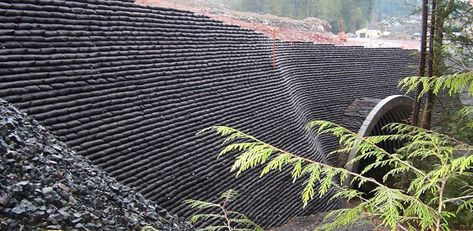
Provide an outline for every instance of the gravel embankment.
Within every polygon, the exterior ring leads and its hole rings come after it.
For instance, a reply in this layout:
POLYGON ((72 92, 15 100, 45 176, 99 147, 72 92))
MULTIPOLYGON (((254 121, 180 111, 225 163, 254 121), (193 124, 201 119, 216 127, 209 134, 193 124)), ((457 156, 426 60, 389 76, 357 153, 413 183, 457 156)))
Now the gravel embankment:
POLYGON ((165 210, 112 178, 67 147, 64 143, 59 141, 43 127, 34 120, 0 99, 0 230, 62 229, 67 230, 138 230, 146 225, 150 225, 161 230, 194 230, 191 226, 176 217, 171 215, 165 210))

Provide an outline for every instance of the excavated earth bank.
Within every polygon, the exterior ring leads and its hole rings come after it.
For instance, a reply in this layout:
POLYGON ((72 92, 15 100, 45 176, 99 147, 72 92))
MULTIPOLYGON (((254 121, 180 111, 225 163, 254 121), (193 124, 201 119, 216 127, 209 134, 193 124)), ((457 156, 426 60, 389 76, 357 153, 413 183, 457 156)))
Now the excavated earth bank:
POLYGON ((36 121, 0 99, 0 230, 64 229, 69 230, 139 230, 146 224, 162 230, 194 230, 190 225, 169 214, 166 210, 151 201, 147 200, 140 194, 121 184, 85 159, 70 149, 62 142, 57 139, 36 121))

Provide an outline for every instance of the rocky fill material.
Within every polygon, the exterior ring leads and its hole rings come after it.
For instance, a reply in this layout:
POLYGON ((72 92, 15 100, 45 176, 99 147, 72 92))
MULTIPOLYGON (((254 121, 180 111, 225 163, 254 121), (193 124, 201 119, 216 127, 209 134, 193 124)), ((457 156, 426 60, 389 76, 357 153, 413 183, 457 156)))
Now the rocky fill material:
POLYGON ((28 230, 40 228, 74 230, 139 230, 144 226, 149 225, 160 230, 194 230, 191 226, 176 217, 171 215, 164 209, 135 192, 131 189, 122 185, 105 173, 69 148, 62 142, 57 139, 36 121, 0 99, 0 230, 28 230))

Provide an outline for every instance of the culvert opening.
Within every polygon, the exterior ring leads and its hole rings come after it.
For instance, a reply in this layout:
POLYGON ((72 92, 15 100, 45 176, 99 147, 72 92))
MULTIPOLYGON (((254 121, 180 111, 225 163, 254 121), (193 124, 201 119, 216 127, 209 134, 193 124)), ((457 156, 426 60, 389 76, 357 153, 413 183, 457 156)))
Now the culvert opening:
MULTIPOLYGON (((367 112, 367 115, 361 124, 358 130, 358 135, 365 137, 367 136, 382 135, 388 135, 390 132, 383 128, 390 123, 403 122, 408 121, 412 111, 412 106, 413 100, 410 98, 405 96, 395 95, 386 98, 382 100, 378 100, 375 106, 372 108, 372 104, 377 101, 370 99, 371 105, 371 110, 359 110, 367 112)), ((376 179, 381 182, 386 173, 391 169, 386 166, 372 169, 363 175, 376 179)), ((354 164, 345 166, 348 170, 359 173, 368 165, 376 161, 375 157, 366 159, 354 164)), ((378 144, 378 146, 391 153, 395 152, 395 150, 401 147, 402 143, 397 141, 389 141, 378 144)), ((369 197, 373 195, 371 191, 375 188, 374 184, 367 183, 360 187, 356 184, 351 185, 352 187, 360 190, 365 193, 369 197)), ((358 153, 353 152, 350 153, 347 161, 349 161, 356 157, 358 153)), ((397 183, 392 180, 387 182, 388 185, 392 185, 397 183)), ((369 104, 365 104, 365 107, 369 107, 369 104)), ((347 184, 351 182, 350 178, 347 184)))

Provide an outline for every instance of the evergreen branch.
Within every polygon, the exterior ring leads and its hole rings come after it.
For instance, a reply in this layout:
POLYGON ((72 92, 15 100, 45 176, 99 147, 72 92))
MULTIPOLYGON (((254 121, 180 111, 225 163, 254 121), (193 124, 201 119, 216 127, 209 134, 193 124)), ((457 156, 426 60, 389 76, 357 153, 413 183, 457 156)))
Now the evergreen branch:
POLYGON ((349 227, 356 223, 356 221, 362 220, 364 218, 363 213, 366 208, 366 203, 361 203, 353 208, 338 209, 331 211, 325 216, 324 220, 326 223, 320 226, 315 229, 316 231, 321 230, 337 230, 337 229, 349 227))
MULTIPOLYGON (((350 162, 348 163, 353 163, 361 159, 374 155, 379 156, 378 159, 382 159, 384 157, 389 157, 395 160, 400 164, 405 166, 409 168, 419 175, 425 176, 425 172, 415 167, 411 164, 405 161, 381 148, 377 146, 375 141, 381 142, 388 139, 389 135, 383 136, 378 139, 371 137, 362 137, 355 133, 339 125, 332 122, 320 120, 310 121, 306 128, 318 127, 317 133, 320 134, 326 133, 330 133, 340 139, 340 143, 345 147, 350 150, 355 150, 360 153, 359 156, 350 162)), ((393 135, 391 140, 396 139, 402 136, 398 135, 393 135)), ((403 128, 406 129, 407 127, 403 128)))
POLYGON ((192 224, 201 221, 205 221, 211 219, 217 219, 223 221, 223 225, 210 225, 205 227, 197 230, 208 231, 216 231, 220 230, 231 231, 243 230, 254 231, 264 231, 259 225, 252 221, 245 215, 235 211, 227 210, 226 208, 229 202, 233 201, 239 194, 233 189, 229 189, 220 195, 219 199, 222 200, 221 204, 213 203, 204 201, 194 200, 185 200, 184 203, 188 204, 191 208, 198 209, 206 209, 211 208, 218 209, 221 213, 205 213, 197 214, 193 215, 190 220, 192 224))
MULTIPOLYGON (((280 159, 274 163, 270 164, 278 167, 276 168, 271 167, 271 170, 278 169, 288 162, 296 160, 300 160, 306 163, 317 165, 323 168, 333 169, 340 173, 351 175, 358 179, 373 183, 377 185, 383 185, 372 178, 366 177, 354 172, 351 172, 343 168, 334 167, 329 165, 296 155, 281 149, 268 144, 260 140, 253 136, 244 133, 236 129, 228 127, 222 126, 212 126, 201 131, 197 134, 202 134, 202 132, 211 131, 211 130, 215 131, 220 135, 225 137, 234 133, 240 133, 242 138, 252 140, 257 145, 263 146, 272 150, 272 153, 279 153, 280 159)), ((253 157, 246 152, 243 152, 244 157, 239 156, 232 167, 232 170, 238 170, 237 174, 249 169, 249 166, 254 166, 258 165, 258 160, 267 160, 267 158, 259 158, 253 157)), ((264 175, 268 172, 263 170, 266 173, 261 175, 264 175)), ((256 152, 251 154, 257 154, 256 152)), ((245 149, 241 150, 244 151, 245 149)))
POLYGON ((223 225, 217 226, 211 225, 209 226, 205 226, 207 227, 197 229, 197 231, 220 231, 220 230, 224 231, 228 231, 228 230, 227 226, 221 226, 223 225))
MULTIPOLYGON (((458 150, 469 150, 473 147, 442 134, 408 125, 402 124, 390 124, 383 128, 397 134, 368 137, 361 137, 345 128, 327 121, 312 121, 307 128, 318 127, 317 134, 331 133, 340 140, 341 147, 336 153, 356 150, 359 154, 350 163, 373 157, 377 160, 367 165, 360 173, 352 172, 345 169, 332 166, 293 154, 264 142, 254 137, 232 128, 216 126, 206 130, 213 130, 223 136, 238 137, 231 139, 233 143, 224 148, 224 155, 234 151, 240 152, 231 169, 237 172, 237 176, 248 169, 258 166, 263 166, 260 177, 274 170, 281 170, 288 165, 292 166, 291 174, 294 182, 302 176, 306 176, 301 194, 304 207, 317 195, 323 196, 333 188, 341 189, 332 195, 330 200, 341 198, 349 200, 359 198, 361 203, 358 207, 342 210, 333 211, 330 216, 335 219, 333 223, 322 226, 331 229, 338 227, 344 227, 351 224, 363 214, 369 214, 380 217, 383 225, 387 226, 392 230, 398 229, 407 230, 402 224, 406 224, 410 227, 420 227, 425 230, 447 226, 445 218, 453 214, 443 211, 444 203, 450 203, 454 198, 447 199, 443 196, 447 180, 454 177, 469 175, 467 171, 473 167, 473 156, 463 156, 454 158, 453 153, 458 150), (363 176, 367 171, 384 166, 389 166, 393 168, 382 178, 384 183, 388 177, 403 173, 412 172, 415 176, 406 190, 391 188, 373 178, 363 176), (344 188, 334 179, 338 175, 340 183, 349 176, 353 177, 352 184, 356 183, 360 185, 370 182, 376 186, 373 192, 375 196, 366 200, 359 191, 344 188), (418 159, 426 159, 434 156, 439 163, 429 166, 428 172, 413 165, 410 161, 418 159), (377 146, 380 142, 404 142, 404 145, 394 153, 390 153, 377 146), (428 203, 420 199, 429 192, 435 196, 428 203), (437 210, 433 209, 430 205, 435 206, 437 210)), ((454 200, 463 202, 461 208, 468 208, 473 207, 473 200, 467 195, 454 200)))
MULTIPOLYGON (((242 154, 238 155, 232 168, 238 174, 250 168, 260 165, 266 164, 261 173, 262 176, 273 170, 282 170, 282 167, 288 164, 293 164, 293 169, 292 174, 294 179, 307 175, 303 190, 301 193, 304 207, 314 198, 316 194, 315 190, 316 182, 319 182, 317 193, 321 196, 328 192, 330 188, 334 185, 333 177, 338 176, 345 179, 347 175, 353 176, 353 181, 357 181, 360 185, 369 182, 374 183, 377 187, 378 193, 374 200, 367 200, 363 202, 366 206, 365 209, 371 209, 373 212, 377 210, 385 222, 384 224, 390 226, 393 230, 400 225, 398 221, 401 219, 402 204, 409 201, 416 201, 417 198, 408 195, 404 195, 401 190, 390 188, 386 186, 374 179, 345 169, 335 167, 293 154, 268 144, 252 136, 247 135, 240 131, 230 128, 217 126, 212 129, 221 134, 231 135, 233 133, 241 133, 237 135, 246 141, 249 140, 255 145, 249 150, 241 150, 242 154), (268 149, 272 151, 264 151, 268 149)), ((334 132, 345 141, 354 143, 358 140, 349 137, 351 134, 342 129, 338 129, 334 132)), ((409 164, 395 155, 389 154, 389 157, 396 159, 385 163, 394 162, 407 169, 409 164)), ((343 221, 342 223, 347 224, 348 219, 354 219, 351 213, 340 213, 339 218, 343 221)), ((359 194, 351 192, 349 193, 337 193, 333 196, 338 196, 352 198, 359 197, 359 194)), ((361 147, 360 150, 367 152, 380 149, 371 147, 375 144, 370 144, 361 147)), ((330 122, 326 122, 321 125, 326 127, 322 132, 332 128, 330 122)), ((383 140, 387 138, 382 138, 378 140, 383 140)))
POLYGON ((264 231, 264 229, 260 226, 251 220, 246 216, 242 214, 240 214, 240 218, 234 219, 230 219, 231 221, 236 223, 239 224, 248 226, 253 227, 252 229, 248 229, 246 230, 257 231, 264 231))
POLYGON ((464 196, 453 198, 445 199, 444 202, 446 203, 450 203, 462 200, 466 200, 471 199, 473 198, 473 195, 467 195, 469 196, 464 196))
POLYGON ((192 209, 205 209, 214 207, 220 207, 220 205, 208 202, 196 200, 190 199, 186 200, 182 203, 188 204, 192 209))
POLYGON ((196 223, 200 221, 205 221, 211 219, 225 218, 224 217, 224 216, 219 214, 205 213, 201 214, 197 214, 192 216, 190 220, 191 223, 196 223))
POLYGON ((226 201, 233 201, 237 196, 238 198, 238 192, 236 190, 230 189, 221 194, 220 199, 222 199, 226 201))
POLYGON ((459 73, 451 75, 447 75, 438 77, 408 77, 401 80, 398 85, 401 89, 405 89, 407 93, 413 92, 416 88, 419 83, 424 87, 419 96, 419 98, 425 95, 427 92, 432 91, 434 95, 438 95, 441 90, 448 90, 448 93, 451 95, 462 92, 466 90, 469 95, 473 95, 473 72, 469 71, 471 72, 459 73))

